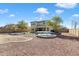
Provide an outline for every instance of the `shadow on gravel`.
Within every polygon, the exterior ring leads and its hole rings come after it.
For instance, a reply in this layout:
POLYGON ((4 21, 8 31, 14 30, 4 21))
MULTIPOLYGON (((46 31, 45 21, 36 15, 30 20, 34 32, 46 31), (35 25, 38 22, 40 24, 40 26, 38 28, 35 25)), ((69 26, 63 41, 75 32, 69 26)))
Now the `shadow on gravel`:
POLYGON ((53 39, 57 37, 38 37, 36 38, 45 39, 53 39))
POLYGON ((68 36, 64 35, 59 35, 55 37, 38 37, 36 38, 47 39, 51 39, 58 38, 63 39, 74 40, 78 40, 79 42, 79 37, 68 36))
POLYGON ((61 36, 57 36, 58 38, 65 39, 74 40, 78 40, 79 42, 79 37, 75 37, 71 36, 59 35, 61 36))

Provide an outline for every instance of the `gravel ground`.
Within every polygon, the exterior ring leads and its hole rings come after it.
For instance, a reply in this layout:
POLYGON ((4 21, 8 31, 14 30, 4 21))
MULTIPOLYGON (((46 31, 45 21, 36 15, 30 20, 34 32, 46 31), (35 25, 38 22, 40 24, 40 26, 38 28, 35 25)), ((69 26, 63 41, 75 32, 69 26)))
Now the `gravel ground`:
POLYGON ((26 35, 0 35, 0 44, 2 44, 12 42, 23 42, 28 41, 32 39, 31 37, 27 37, 26 35))
POLYGON ((74 55, 72 56, 79 55, 79 38, 76 37, 66 36, 63 35, 55 38, 40 38, 32 37, 33 39, 29 41, 25 42, 11 42, 3 44, 0 44, 0 55, 3 56, 70 56, 74 55))

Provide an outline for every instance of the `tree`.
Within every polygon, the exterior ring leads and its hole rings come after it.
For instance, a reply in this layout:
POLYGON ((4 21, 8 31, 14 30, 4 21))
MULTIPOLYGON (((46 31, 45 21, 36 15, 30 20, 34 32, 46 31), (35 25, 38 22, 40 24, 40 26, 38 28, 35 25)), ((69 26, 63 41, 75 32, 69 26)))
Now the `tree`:
POLYGON ((62 22, 63 24, 63 22, 60 16, 54 16, 52 19, 55 24, 60 25, 62 22))
POLYGON ((23 19, 22 21, 19 21, 17 25, 18 29, 19 28, 18 32, 19 30, 22 31, 26 31, 28 28, 28 26, 27 21, 26 23, 23 19))
POLYGON ((77 28, 78 22, 73 20, 72 21, 72 26, 75 30, 77 28))
POLYGON ((28 25, 25 21, 21 20, 23 21, 20 21, 16 24, 8 24, 3 27, 0 28, 0 32, 2 33, 6 33, 17 32, 25 32, 30 30, 30 27, 28 30, 28 25))
POLYGON ((61 18, 62 17, 56 16, 55 16, 50 20, 48 21, 48 25, 52 27, 53 27, 53 29, 58 31, 60 29, 61 25, 59 25, 63 22, 61 18))
POLYGON ((7 24, 9 25, 5 25, 4 28, 5 30, 6 28, 7 32, 13 32, 17 31, 17 26, 14 24, 7 24))

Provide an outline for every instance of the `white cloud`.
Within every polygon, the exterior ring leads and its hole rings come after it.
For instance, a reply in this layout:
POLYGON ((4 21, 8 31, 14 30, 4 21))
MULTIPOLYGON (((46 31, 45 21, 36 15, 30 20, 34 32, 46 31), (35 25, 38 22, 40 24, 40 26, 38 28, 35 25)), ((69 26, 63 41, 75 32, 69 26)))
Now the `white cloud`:
POLYGON ((0 14, 3 14, 8 13, 8 9, 0 9, 0 14))
POLYGON ((65 10, 56 10, 56 14, 62 14, 64 11, 65 10))
POLYGON ((74 14, 71 16, 75 17, 79 17, 79 14, 74 14))
POLYGON ((56 6, 58 7, 65 8, 69 9, 67 8, 73 8, 77 6, 77 3, 57 3, 56 6))
POLYGON ((16 16, 13 14, 8 15, 11 17, 12 17, 16 16))
POLYGON ((41 18, 40 16, 39 20, 43 20, 42 16, 41 18))
POLYGON ((49 13, 47 8, 45 8, 41 7, 43 8, 37 8, 37 10, 33 12, 36 12, 34 13, 44 14, 48 14, 49 13))

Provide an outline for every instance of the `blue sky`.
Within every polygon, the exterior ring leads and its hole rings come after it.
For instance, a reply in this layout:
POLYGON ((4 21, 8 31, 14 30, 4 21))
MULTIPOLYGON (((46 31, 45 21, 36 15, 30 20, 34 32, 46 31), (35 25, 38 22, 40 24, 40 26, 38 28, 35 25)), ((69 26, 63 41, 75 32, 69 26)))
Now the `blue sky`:
POLYGON ((4 25, 12 23, 16 23, 21 20, 24 20, 30 24, 31 20, 32 21, 47 20, 52 18, 53 16, 58 15, 62 18, 63 22, 63 26, 65 26, 69 28, 71 27, 71 21, 74 20, 79 21, 78 19, 79 17, 79 4, 73 3, 70 4, 66 3, 34 3, 36 4, 32 3, 18 3, 10 4, 12 3, 6 4, 7 3, 1 4, 0 2, 0 26, 4 26, 4 25))

